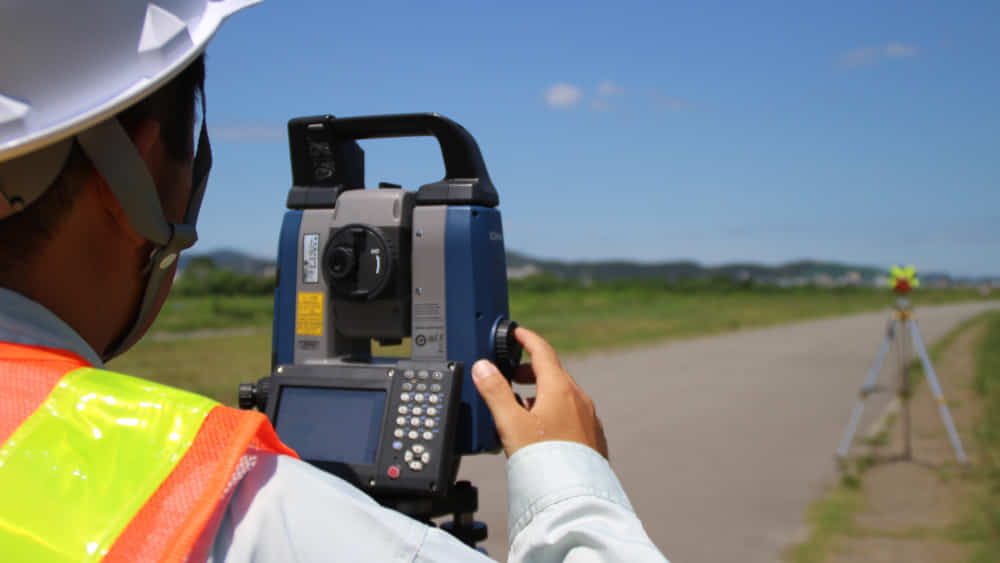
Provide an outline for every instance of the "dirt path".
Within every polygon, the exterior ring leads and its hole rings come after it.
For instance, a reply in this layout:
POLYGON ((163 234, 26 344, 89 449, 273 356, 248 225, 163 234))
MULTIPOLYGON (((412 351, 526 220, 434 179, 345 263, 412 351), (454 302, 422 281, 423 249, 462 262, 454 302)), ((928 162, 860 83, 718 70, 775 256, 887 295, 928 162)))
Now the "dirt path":
MULTIPOLYGON (((854 518, 855 531, 851 537, 840 537, 834 543, 830 563, 860 561, 914 563, 945 563, 967 561, 968 545, 955 540, 954 527, 962 522, 973 483, 960 478, 961 473, 929 386, 924 382, 918 386, 911 402, 912 438, 912 462, 880 463, 863 473, 863 506, 854 518)), ((975 465, 977 450, 973 435, 977 400, 972 387, 975 370, 974 347, 983 333, 986 325, 979 324, 962 332, 942 354, 935 367, 937 372, 948 376, 950 385, 945 397, 969 460, 975 465)), ((897 418, 888 444, 870 453, 880 457, 896 455, 904 450, 902 427, 897 418)), ((863 446, 856 449, 856 453, 864 455, 863 446)))
MULTIPOLYGON (((781 549, 805 535, 802 519, 805 508, 835 476, 833 455, 861 384, 880 343, 889 315, 887 311, 735 333, 615 354, 598 355, 566 362, 568 369, 594 398, 607 430, 613 464, 651 538, 673 562, 773 562, 779 560, 781 549)), ((493 558, 506 559, 506 499, 502 458, 480 455, 464 460, 461 475, 480 488, 480 518, 490 525, 490 538, 485 545, 493 558)), ((962 321, 988 308, 1000 308, 1000 302, 921 308, 916 315, 928 346, 962 321)), ((888 397, 872 398, 865 426, 888 397)), ((948 376, 941 374, 946 395, 950 395, 948 376)))

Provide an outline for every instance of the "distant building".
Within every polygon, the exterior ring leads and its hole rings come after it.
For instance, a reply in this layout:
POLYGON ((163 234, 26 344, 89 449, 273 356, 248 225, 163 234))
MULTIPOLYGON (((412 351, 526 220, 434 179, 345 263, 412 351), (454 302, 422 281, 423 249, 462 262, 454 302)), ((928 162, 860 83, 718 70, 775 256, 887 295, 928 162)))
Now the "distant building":
POLYGON ((528 264, 523 266, 507 268, 507 278, 515 280, 518 279, 522 279, 534 276, 542 273, 542 270, 534 264, 528 264))
POLYGON ((820 287, 832 287, 835 285, 833 277, 827 274, 817 274, 813 279, 814 284, 820 287))

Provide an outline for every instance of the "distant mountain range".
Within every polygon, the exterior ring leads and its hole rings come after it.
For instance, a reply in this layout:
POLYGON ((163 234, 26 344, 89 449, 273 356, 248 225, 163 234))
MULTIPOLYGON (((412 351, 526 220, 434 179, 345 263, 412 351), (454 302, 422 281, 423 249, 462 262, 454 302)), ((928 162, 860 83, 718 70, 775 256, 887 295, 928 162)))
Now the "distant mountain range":
POLYGON ((267 259, 255 257, 241 251, 228 249, 224 249, 203 253, 182 253, 178 262, 178 270, 183 271, 192 260, 200 258, 209 258, 217 268, 235 271, 242 274, 260 276, 273 274, 276 270, 276 261, 272 259, 267 259))
MULTIPOLYGON (((624 279, 703 279, 720 276, 736 280, 753 280, 771 283, 807 283, 818 280, 829 283, 873 283, 887 274, 886 270, 869 266, 807 260, 796 261, 776 266, 771 266, 754 263, 731 263, 718 266, 705 266, 693 261, 674 261, 651 263, 643 263, 631 261, 569 261, 541 260, 510 250, 507 255, 509 274, 513 277, 545 272, 566 279, 601 281, 624 279)), ((936 277, 942 274, 923 274, 925 278, 936 277)))
MULTIPOLYGON (((507 251, 508 274, 512 278, 520 278, 541 274, 549 274, 565 279, 588 281, 607 281, 625 279, 701 279, 722 276, 737 280, 749 280, 786 285, 796 285, 806 283, 818 283, 822 285, 866 284, 878 283, 887 274, 884 269, 869 266, 809 260, 802 260, 774 266, 751 263, 733 263, 716 266, 705 266, 693 261, 672 261, 652 263, 619 260, 591 261, 566 261, 536 258, 516 251, 507 251)), ((182 255, 179 266, 183 270, 194 258, 209 257, 217 267, 257 276, 272 275, 276 269, 275 260, 256 257, 237 250, 226 249, 200 254, 182 255)), ((930 282, 941 279, 951 279, 944 273, 921 273, 921 279, 930 282)))

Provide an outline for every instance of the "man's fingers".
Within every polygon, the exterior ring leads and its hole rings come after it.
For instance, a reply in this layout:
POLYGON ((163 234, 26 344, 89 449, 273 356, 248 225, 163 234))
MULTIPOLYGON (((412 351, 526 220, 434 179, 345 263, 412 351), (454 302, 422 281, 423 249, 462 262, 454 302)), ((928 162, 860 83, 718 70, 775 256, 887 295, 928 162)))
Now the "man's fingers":
POLYGON ((523 327, 519 326, 514 333, 515 337, 522 345, 524 349, 530 354, 532 370, 535 382, 541 390, 547 387, 551 388, 555 385, 562 385, 572 380, 562 368, 555 351, 545 340, 535 333, 523 327))
POLYGON ((553 348, 542 337, 530 330, 522 326, 518 326, 514 332, 514 336, 527 352, 531 355, 532 363, 538 365, 551 363, 558 365, 558 358, 553 348))
POLYGON ((519 412, 523 412, 523 408, 517 399, 511 387, 495 365, 486 360, 479 360, 472 366, 472 377, 479 393, 483 398, 494 417, 499 431, 503 434, 503 429, 519 412))
POLYGON ((610 460, 609 450, 603 424, 600 418, 595 415, 595 419, 598 433, 597 438, 598 444, 597 451, 603 455, 609 462, 610 460))
POLYGON ((525 384, 534 384, 536 380, 532 366, 529 362, 528 364, 522 364, 516 368, 513 374, 513 380, 518 383, 525 384))

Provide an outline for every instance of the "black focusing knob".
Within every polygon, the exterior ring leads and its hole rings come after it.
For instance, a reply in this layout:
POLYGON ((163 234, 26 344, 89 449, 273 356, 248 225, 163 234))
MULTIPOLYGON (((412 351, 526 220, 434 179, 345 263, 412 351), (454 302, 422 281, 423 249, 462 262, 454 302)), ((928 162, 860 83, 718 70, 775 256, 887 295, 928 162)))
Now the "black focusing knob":
POLYGON ((238 404, 241 409, 249 410, 253 408, 256 404, 255 400, 256 390, 254 383, 244 383, 239 384, 238 397, 238 404))
POLYGON ((343 279, 349 276, 355 270, 355 254, 352 248, 346 247, 336 247, 331 251, 329 260, 330 274, 334 279, 343 279))
POLYGON ((323 265, 332 291, 341 298, 356 301, 370 301, 379 297, 390 284, 393 274, 393 265, 394 259, 392 247, 380 229, 370 225, 350 224, 333 232, 324 254, 323 265))
POLYGON ((240 408, 248 410, 256 408, 262 412, 266 411, 267 403, 267 397, 269 389, 269 378, 266 377, 259 380, 257 384, 246 382, 240 384, 238 392, 238 404, 240 408))
POLYGON ((513 377, 513 372, 520 364, 523 348, 514 336, 514 332, 518 325, 515 321, 508 319, 501 319, 497 324, 494 334, 495 357, 497 366, 505 376, 509 379, 513 377))

